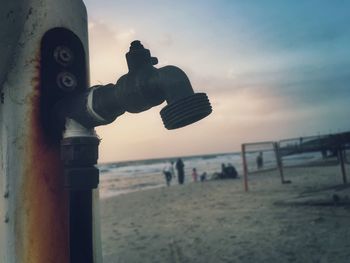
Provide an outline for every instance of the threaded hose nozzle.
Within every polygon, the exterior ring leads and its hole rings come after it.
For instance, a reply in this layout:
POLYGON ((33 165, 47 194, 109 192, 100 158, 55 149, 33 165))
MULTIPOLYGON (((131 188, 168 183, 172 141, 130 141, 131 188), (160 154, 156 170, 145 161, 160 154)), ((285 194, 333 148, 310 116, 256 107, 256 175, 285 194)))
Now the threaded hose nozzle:
POLYGON ((188 125, 198 121, 206 117, 212 112, 212 108, 209 101, 208 96, 204 93, 196 93, 194 94, 174 102, 166 106, 162 109, 160 113, 165 127, 170 130, 180 128, 188 125))

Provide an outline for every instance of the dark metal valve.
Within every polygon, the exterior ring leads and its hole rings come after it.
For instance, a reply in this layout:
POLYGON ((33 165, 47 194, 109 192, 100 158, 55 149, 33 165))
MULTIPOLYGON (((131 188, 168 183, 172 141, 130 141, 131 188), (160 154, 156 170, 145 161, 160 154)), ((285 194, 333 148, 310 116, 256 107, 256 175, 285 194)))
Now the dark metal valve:
POLYGON ((60 110, 62 116, 73 119, 85 127, 90 128, 110 123, 125 112, 138 113, 149 109, 166 101, 167 105, 161 110, 160 114, 164 124, 167 129, 174 129, 186 126, 202 119, 210 114, 213 111, 206 93, 194 93, 192 86, 185 72, 175 66, 167 66, 160 68, 155 68, 154 65, 158 62, 157 58, 151 56, 150 50, 144 48, 140 41, 136 40, 131 43, 129 51, 126 56, 129 72, 118 79, 117 84, 100 85, 92 87, 88 92, 80 94, 76 97, 72 99, 67 99, 61 103, 60 110))

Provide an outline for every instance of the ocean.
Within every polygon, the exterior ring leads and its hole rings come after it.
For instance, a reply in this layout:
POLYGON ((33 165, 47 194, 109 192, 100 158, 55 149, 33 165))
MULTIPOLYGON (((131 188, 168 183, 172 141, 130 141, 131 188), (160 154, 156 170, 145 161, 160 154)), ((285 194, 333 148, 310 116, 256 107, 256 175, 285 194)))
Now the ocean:
MULTIPOLYGON (((100 171, 100 198, 106 198, 126 193, 148 189, 162 187, 166 186, 164 176, 162 172, 166 164, 171 161, 176 161, 177 157, 172 158, 154 159, 98 164, 100 171)), ((236 169, 241 178, 243 172, 241 153, 239 152, 228 153, 196 156, 181 157, 185 165, 185 184, 192 182, 192 169, 196 168, 199 175, 206 172, 209 178, 213 173, 221 171, 221 164, 232 164, 236 169)), ((283 157, 283 166, 293 166, 322 159, 319 152, 307 153, 283 157)), ((273 151, 263 151, 264 169, 269 169, 276 168, 277 162, 273 151)), ((246 154, 249 172, 256 171, 256 160, 257 152, 250 152, 246 154)), ((177 178, 172 180, 172 184, 177 184, 177 178)))

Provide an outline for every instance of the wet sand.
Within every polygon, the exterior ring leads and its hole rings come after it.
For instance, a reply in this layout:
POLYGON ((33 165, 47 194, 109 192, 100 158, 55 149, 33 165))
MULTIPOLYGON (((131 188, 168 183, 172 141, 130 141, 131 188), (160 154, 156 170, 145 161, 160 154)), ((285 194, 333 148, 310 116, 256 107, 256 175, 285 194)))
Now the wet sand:
POLYGON ((107 199, 101 201, 102 234, 104 259, 104 263, 128 262, 161 262, 201 262, 304 262, 350 262, 350 188, 343 188, 338 165, 327 167, 293 168, 285 169, 286 180, 292 180, 291 184, 282 185, 276 171, 263 172, 249 177, 250 192, 244 193, 242 179, 218 181, 209 181, 202 183, 192 183, 182 186, 174 186, 131 193, 107 199))

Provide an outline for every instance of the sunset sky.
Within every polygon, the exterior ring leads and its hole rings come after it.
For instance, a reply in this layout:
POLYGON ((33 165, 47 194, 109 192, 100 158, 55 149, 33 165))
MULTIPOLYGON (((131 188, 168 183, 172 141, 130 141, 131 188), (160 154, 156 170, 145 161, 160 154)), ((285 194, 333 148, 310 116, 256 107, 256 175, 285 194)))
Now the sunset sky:
POLYGON ((159 59, 158 67, 171 64, 182 68, 188 75, 195 91, 207 93, 213 106, 213 113, 205 119, 193 125, 170 132, 164 128, 159 113, 165 103, 144 113, 135 114, 125 113, 112 124, 96 129, 102 139, 99 162, 105 162, 239 151, 242 142, 273 140, 350 130, 350 1, 312 0, 301 1, 219 0, 179 0, 175 1, 157 0, 84 0, 89 16, 90 59, 91 85, 115 83, 119 77, 128 72, 125 57, 131 41, 138 39, 159 59))

